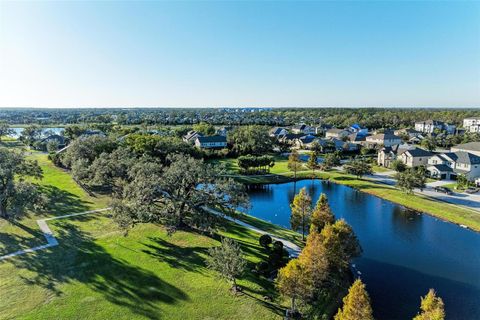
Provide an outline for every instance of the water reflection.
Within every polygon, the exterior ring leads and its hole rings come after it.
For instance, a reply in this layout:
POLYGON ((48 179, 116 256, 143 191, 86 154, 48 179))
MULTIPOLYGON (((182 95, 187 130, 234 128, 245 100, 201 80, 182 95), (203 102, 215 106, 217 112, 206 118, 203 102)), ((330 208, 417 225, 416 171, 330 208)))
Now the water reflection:
POLYGON ((356 263, 371 295, 376 319, 410 319, 418 310, 421 295, 425 294, 429 288, 435 288, 445 301, 447 314, 447 319, 480 319, 480 234, 434 218, 430 216, 420 214, 374 196, 366 194, 344 186, 317 180, 306 180, 293 183, 273 185, 250 192, 252 206, 250 214, 279 225, 289 227, 290 210, 289 206, 294 196, 302 187, 306 187, 314 203, 322 192, 326 193, 336 218, 344 218, 354 229, 364 250, 362 257, 357 259, 356 263))

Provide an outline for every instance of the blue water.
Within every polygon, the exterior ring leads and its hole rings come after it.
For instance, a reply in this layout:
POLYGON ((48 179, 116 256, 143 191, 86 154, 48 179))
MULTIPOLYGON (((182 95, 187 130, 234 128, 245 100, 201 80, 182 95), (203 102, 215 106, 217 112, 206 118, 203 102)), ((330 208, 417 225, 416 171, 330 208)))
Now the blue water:
POLYGON ((305 186, 315 202, 322 192, 326 193, 330 204, 337 218, 344 218, 353 228, 359 239, 364 251, 361 257, 354 262, 361 273, 361 278, 366 284, 371 297, 376 319, 410 319, 419 311, 420 296, 425 295, 429 288, 434 288, 443 299, 446 306, 447 319, 467 320, 472 319, 480 319, 480 234, 426 215, 415 213, 403 207, 345 186, 314 180, 306 180, 298 182, 266 186, 262 189, 253 189, 249 191, 252 207, 249 212, 254 216, 284 227, 289 227, 290 210, 289 206, 296 192, 305 186))

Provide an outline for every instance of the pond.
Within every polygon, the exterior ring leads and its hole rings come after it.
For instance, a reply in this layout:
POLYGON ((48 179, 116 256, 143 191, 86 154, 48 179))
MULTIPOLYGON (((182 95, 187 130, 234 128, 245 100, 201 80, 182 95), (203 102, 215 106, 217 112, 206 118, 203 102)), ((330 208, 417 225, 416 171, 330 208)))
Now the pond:
POLYGON ((420 297, 426 294, 429 288, 434 288, 443 299, 446 306, 447 319, 480 319, 480 234, 440 220, 430 216, 413 212, 401 206, 345 186, 318 180, 304 180, 299 182, 273 185, 267 185, 259 189, 251 189, 249 193, 252 207, 249 212, 252 215, 281 226, 289 228, 290 209, 289 205, 300 188, 306 187, 315 202, 323 191, 328 197, 330 205, 337 218, 344 218, 353 228, 358 237, 363 249, 363 255, 354 261, 371 297, 376 319, 411 319, 419 311, 420 297))

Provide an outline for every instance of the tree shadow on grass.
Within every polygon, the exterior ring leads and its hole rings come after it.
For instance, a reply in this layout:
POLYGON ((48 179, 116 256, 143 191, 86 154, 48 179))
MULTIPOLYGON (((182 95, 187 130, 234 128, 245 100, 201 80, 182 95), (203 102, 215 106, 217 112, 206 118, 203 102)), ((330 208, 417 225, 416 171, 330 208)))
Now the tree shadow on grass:
MULTIPOLYGON (((167 263, 172 267, 182 269, 191 272, 197 272, 202 274, 206 267, 205 256, 208 255, 208 247, 199 247, 197 246, 185 247, 173 244, 159 237, 148 237, 149 242, 142 243, 146 248, 140 251, 159 259, 157 260, 167 263)), ((278 315, 284 314, 284 308, 272 302, 267 302, 260 298, 267 295, 276 298, 277 296, 273 283, 267 279, 251 272, 255 267, 255 263, 248 261, 245 272, 240 278, 240 280, 248 281, 242 286, 243 292, 246 296, 255 300, 278 315)), ((236 238, 234 240, 239 244, 241 249, 245 255, 263 260, 267 258, 267 253, 257 246, 247 241, 236 238)), ((241 235, 245 230, 244 228, 232 223, 232 227, 228 229, 229 233, 241 235)), ((207 234, 201 234, 220 242, 223 236, 217 233, 207 234)))
POLYGON ((184 247, 176 245, 159 237, 149 237, 150 243, 143 242, 142 244, 147 248, 141 250, 142 252, 150 255, 156 258, 160 261, 169 264, 171 267, 181 269, 188 271, 192 271, 201 272, 201 269, 206 267, 205 261, 204 257, 207 253, 208 248, 195 246, 196 247, 184 247))
POLYGON ((92 203, 83 200, 78 196, 67 191, 58 188, 54 186, 40 186, 40 190, 47 198, 47 204, 45 209, 40 213, 56 215, 54 216, 69 214, 79 212, 87 211, 92 203))
POLYGON ((61 230, 57 232, 56 236, 61 245, 40 251, 36 254, 28 254, 19 256, 9 260, 15 267, 25 269, 35 273, 32 277, 23 277, 25 283, 45 288, 57 295, 62 295, 60 285, 77 282, 83 283, 96 292, 100 294, 109 302, 129 309, 134 313, 150 318, 161 318, 161 312, 159 303, 173 304, 190 299, 186 293, 174 286, 166 282, 150 271, 113 256, 78 229, 75 225, 66 222, 61 225, 61 230))
POLYGON ((15 227, 22 231, 18 233, 12 232, 0 232, 0 255, 4 255, 20 250, 44 244, 46 241, 44 237, 42 232, 38 229, 34 229, 17 221, 13 220, 6 222, 11 224, 15 227), (23 233, 25 234, 18 234, 23 233))

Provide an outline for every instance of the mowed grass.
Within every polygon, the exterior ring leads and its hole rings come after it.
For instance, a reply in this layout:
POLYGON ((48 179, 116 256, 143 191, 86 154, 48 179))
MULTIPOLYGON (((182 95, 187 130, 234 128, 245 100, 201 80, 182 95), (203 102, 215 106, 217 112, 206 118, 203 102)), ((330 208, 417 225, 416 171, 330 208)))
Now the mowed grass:
MULTIPOLYGON (((266 258, 266 252, 258 244, 258 234, 231 222, 224 222, 217 234, 209 235, 180 231, 169 237, 161 226, 150 224, 139 225, 124 236, 107 212, 49 221, 52 230, 61 245, 0 262, 0 319, 259 319, 281 319, 284 312, 284 300, 276 295, 273 283, 250 272, 258 261, 266 258), (218 278, 216 273, 206 268, 205 263, 208 248, 219 245, 220 236, 232 237, 239 242, 248 262, 247 271, 238 283, 244 289, 242 295, 234 296, 229 293, 229 284, 218 278), (274 302, 268 303, 263 300, 264 295, 274 296, 274 302)), ((46 154, 34 153, 28 156, 38 161, 44 172, 44 178, 38 182, 50 198, 49 210, 29 215, 14 223, 0 220, 0 254, 5 254, 24 248, 46 243, 34 220, 43 217, 55 216, 107 206, 107 197, 91 197, 73 181, 69 173, 54 166, 47 159, 46 154)), ((270 230, 277 235, 283 235, 287 232, 280 228, 277 234, 275 226, 270 225, 270 230)))
POLYGON ((280 319, 283 312, 282 299, 276 298, 274 303, 263 302, 263 295, 275 295, 273 283, 251 273, 254 264, 264 257, 264 251, 258 246, 258 234, 231 223, 226 223, 220 235, 234 238, 239 242, 249 263, 248 270, 239 282, 243 289, 243 295, 231 296, 228 284, 205 266, 205 258, 208 248, 219 244, 219 238, 181 231, 169 237, 162 227, 150 224, 140 225, 124 236, 104 213, 63 220, 52 221, 52 227, 60 242, 60 246, 36 253, 19 257, 0 263, 0 278, 6 280, 1 283, 0 319, 280 319))
POLYGON ((38 212, 26 212, 26 214, 22 219, 15 221, 7 221, 0 219, 0 255, 6 254, 26 248, 37 246, 45 243, 45 239, 40 231, 36 222, 37 219, 86 211, 88 210, 106 207, 109 201, 107 197, 90 197, 82 188, 77 185, 68 172, 54 166, 48 159, 46 154, 35 152, 27 155, 29 159, 36 160, 42 169, 43 173, 43 179, 39 180, 35 179, 31 179, 32 182, 39 184, 48 201, 46 208, 38 212))

